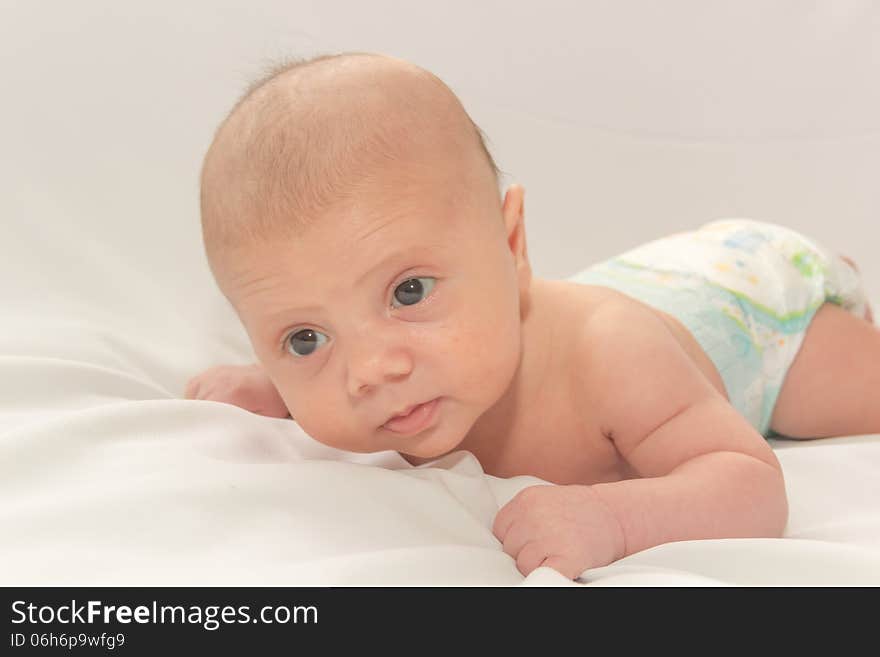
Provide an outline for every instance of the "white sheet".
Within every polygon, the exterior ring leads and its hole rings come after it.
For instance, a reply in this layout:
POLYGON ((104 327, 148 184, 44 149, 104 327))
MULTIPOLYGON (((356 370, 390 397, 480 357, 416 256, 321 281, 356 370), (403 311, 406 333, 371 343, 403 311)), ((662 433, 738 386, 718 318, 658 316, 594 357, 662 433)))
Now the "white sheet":
MULTIPOLYGON (((21 5, 0 21, 0 67, 8 92, 1 111, 0 278, 0 552, 0 585, 88 584, 544 585, 880 585, 880 436, 840 438, 808 443, 773 441, 787 477, 791 510, 787 539, 695 541, 660 546, 588 573, 576 584, 543 567, 524 579, 490 533, 494 513, 521 488, 540 481, 526 476, 505 480, 485 475, 472 455, 463 451, 415 469, 396 454, 356 455, 321 447, 289 421, 265 419, 227 405, 179 400, 187 377, 217 362, 249 362, 251 355, 242 330, 211 282, 199 245, 196 199, 198 163, 216 123, 244 80, 210 86, 213 51, 202 52, 194 17, 178 22, 142 7, 139 20, 111 12, 98 0, 47 13, 21 5)), ((227 22, 201 7, 224 30, 262 44, 261 33, 290 3, 270 3, 265 23, 227 22)), ((627 189, 657 185, 668 169, 628 170, 627 189)), ((485 114, 482 128, 503 130, 507 109, 485 114)), ((626 134, 606 151, 625 159, 636 140, 626 134)), ((545 268, 557 240, 550 231, 539 245, 545 268)), ((522 135, 545 133, 547 119, 536 116, 522 135)), ((870 243, 870 227, 850 239, 853 243, 870 243)), ((776 199, 781 205, 798 202, 787 189, 776 199)), ((877 300, 880 280, 867 281, 877 300)), ((562 120, 555 129, 577 130, 562 120)), ((852 197, 840 187, 841 204, 852 197)))

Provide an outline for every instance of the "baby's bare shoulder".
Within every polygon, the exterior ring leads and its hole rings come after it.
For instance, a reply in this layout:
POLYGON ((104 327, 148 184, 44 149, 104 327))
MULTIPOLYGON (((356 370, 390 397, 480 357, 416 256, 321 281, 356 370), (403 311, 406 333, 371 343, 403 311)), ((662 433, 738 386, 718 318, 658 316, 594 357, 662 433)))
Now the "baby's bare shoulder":
POLYGON ((586 313, 577 334, 577 356, 590 359, 594 372, 599 365, 614 369, 620 369, 616 365, 630 352, 630 348, 642 344, 647 340, 655 344, 659 342, 671 349, 676 343, 671 334, 668 325, 648 306, 623 294, 605 296, 586 313))
POLYGON ((729 403, 700 369, 674 334, 672 329, 659 315, 640 303, 618 298, 598 306, 584 327, 576 357, 584 360, 576 369, 588 372, 584 383, 596 424, 604 436, 613 442, 622 459, 640 476, 651 477, 667 474, 688 460, 710 452, 740 452, 776 465, 775 457, 764 439, 729 403))
POLYGON ((666 326, 660 319, 655 311, 641 302, 621 293, 605 297, 588 315, 588 321, 584 324, 586 337, 596 340, 605 340, 623 337, 630 339, 654 332, 668 332, 666 326))
MULTIPOLYGON (((595 400, 591 410, 601 421, 605 418, 626 415, 625 407, 637 401, 633 397, 636 391, 654 390, 659 386, 709 386, 708 382, 694 364, 666 322, 649 307, 624 295, 607 297, 590 312, 583 324, 575 341, 574 357, 578 365, 572 369, 579 379, 573 383, 586 395, 595 400)), ((612 427, 608 426, 602 429, 606 434, 611 432, 612 427)))

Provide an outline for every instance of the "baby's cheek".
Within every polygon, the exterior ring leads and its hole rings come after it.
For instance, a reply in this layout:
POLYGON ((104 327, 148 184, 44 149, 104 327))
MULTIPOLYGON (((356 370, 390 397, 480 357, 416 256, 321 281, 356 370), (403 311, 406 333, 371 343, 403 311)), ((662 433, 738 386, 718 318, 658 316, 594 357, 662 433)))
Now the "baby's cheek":
POLYGON ((472 363, 475 358, 479 358, 481 354, 485 349, 486 329, 480 323, 480 318, 465 319, 461 320, 446 322, 436 333, 435 345, 431 351, 444 362, 449 362, 460 368, 463 364, 472 363))
POLYGON ((345 432, 341 430, 336 421, 338 414, 323 414, 308 406, 308 400, 300 400, 302 412, 292 414, 302 430, 312 438, 325 445, 336 448, 345 449, 345 432))
POLYGON ((300 395, 295 394, 291 387, 283 384, 278 385, 277 380, 275 383, 277 391, 290 411, 292 416, 296 418, 296 412, 302 403, 302 400, 300 395))
POLYGON ((519 326, 509 327, 497 320, 478 328, 472 325, 470 332, 462 336, 459 342, 460 346, 456 354, 456 361, 460 367, 468 371, 471 379, 488 392, 505 388, 516 369, 519 358, 518 343, 517 339, 519 326))
POLYGON ((290 384, 282 383, 280 385, 276 383, 277 390, 288 409, 293 419, 306 431, 306 425, 312 425, 315 413, 313 411, 314 406, 311 402, 312 396, 308 390, 299 388, 290 384))

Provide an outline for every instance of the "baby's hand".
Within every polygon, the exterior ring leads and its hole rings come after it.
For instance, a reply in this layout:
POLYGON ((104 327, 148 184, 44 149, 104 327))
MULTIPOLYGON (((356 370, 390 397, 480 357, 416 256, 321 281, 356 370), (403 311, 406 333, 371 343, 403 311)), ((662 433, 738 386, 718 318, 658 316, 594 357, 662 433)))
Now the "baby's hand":
POLYGON ((537 485, 522 490, 498 512, 493 525, 493 534, 502 542, 504 551, 515 559, 518 570, 525 576, 540 565, 549 567, 574 580, 587 569, 604 566, 623 556, 625 552, 624 538, 620 525, 614 515, 589 485, 537 485))
POLYGON ((185 399, 194 399, 218 401, 235 405, 255 413, 271 417, 284 418, 290 416, 287 407, 271 380, 260 366, 255 364, 248 366, 216 366, 192 378, 187 384, 184 395, 185 399))

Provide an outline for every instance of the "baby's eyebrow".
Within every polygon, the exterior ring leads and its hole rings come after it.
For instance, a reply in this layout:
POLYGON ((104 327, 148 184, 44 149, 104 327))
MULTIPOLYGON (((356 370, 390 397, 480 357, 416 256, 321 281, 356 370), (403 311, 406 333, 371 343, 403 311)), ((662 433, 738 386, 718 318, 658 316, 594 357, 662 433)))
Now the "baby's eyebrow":
POLYGON ((274 313, 269 316, 265 325, 266 329, 263 335, 267 343, 275 344, 280 342, 292 325, 293 320, 288 318, 306 315, 310 313, 317 312, 323 309, 320 305, 309 305, 294 308, 286 306, 278 312, 274 313))
MULTIPOLYGON (((403 249, 392 253, 381 260, 374 266, 359 276, 352 282, 351 287, 354 288, 360 285, 368 278, 391 263, 406 257, 412 257, 415 251, 414 249, 403 249)), ((323 306, 319 305, 309 305, 297 307, 285 306, 285 308, 271 317, 273 319, 297 313, 304 313, 323 310, 323 306)))
MULTIPOLYGON (((303 315, 324 310, 323 306, 319 304, 310 304, 303 306, 293 306, 285 305, 283 309, 269 315, 266 323, 274 338, 280 339, 289 326, 288 318, 298 315, 303 315)), ((352 287, 356 287, 362 284, 364 280, 384 268, 388 267, 390 263, 407 258, 412 259, 428 253, 436 253, 436 249, 421 247, 409 247, 390 253, 367 271, 360 275, 352 282, 352 287)))
POLYGON ((320 311, 324 309, 321 305, 307 305, 296 307, 286 306, 280 311, 269 316, 269 320, 274 323, 288 316, 295 314, 305 314, 313 312, 320 311))

